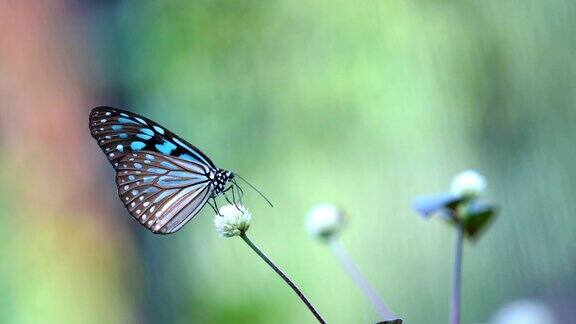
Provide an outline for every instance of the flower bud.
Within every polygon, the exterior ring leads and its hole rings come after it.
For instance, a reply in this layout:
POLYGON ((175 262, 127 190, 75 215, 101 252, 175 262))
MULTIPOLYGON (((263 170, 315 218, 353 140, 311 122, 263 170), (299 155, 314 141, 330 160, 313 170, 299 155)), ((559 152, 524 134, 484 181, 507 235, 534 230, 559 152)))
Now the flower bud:
POLYGON ((485 189, 487 185, 485 178, 475 170, 467 170, 456 175, 452 181, 450 189, 451 194, 461 197, 470 198, 475 198, 479 196, 485 189))
POLYGON ((490 323, 493 324, 515 324, 519 323, 526 324, 554 324, 558 323, 556 317, 551 309, 546 305, 541 302, 533 300, 520 300, 511 303, 503 307, 494 317, 490 323))
POLYGON ((242 205, 234 205, 230 204, 221 207, 219 210, 220 215, 215 215, 214 219, 214 223, 216 231, 220 237, 232 237, 242 235, 249 229, 252 214, 242 205))
POLYGON ((310 235, 317 238, 328 239, 339 232, 343 226, 344 220, 344 212, 332 204, 324 203, 315 206, 308 212, 306 220, 306 228, 310 235))

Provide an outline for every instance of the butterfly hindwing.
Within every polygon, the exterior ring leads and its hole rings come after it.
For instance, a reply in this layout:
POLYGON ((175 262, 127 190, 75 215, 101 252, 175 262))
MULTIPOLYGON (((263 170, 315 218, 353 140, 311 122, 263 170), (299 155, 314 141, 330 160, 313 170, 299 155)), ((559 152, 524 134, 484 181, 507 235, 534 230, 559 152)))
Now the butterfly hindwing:
POLYGON ((109 107, 98 107, 91 110, 89 121, 89 125, 91 134, 95 139, 114 167, 117 168, 121 159, 128 154, 134 152, 147 151, 156 152, 205 165, 214 169, 216 168, 210 159, 197 148, 158 124, 151 120, 142 116, 126 111, 120 109, 109 107))
POLYGON ((137 219, 142 225, 155 233, 166 234, 175 232, 195 216, 206 203, 212 191, 212 187, 208 176, 211 171, 207 166, 184 159, 150 151, 139 151, 124 154, 118 162, 116 180, 119 196, 131 215, 137 219))

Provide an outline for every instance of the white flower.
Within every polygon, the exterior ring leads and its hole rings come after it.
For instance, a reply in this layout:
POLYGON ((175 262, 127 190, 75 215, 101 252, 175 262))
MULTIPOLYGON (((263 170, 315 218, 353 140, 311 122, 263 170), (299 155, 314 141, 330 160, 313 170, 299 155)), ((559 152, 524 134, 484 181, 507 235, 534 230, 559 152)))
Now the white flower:
POLYGON ((308 213, 306 220, 306 228, 310 235, 319 238, 327 239, 339 232, 343 225, 344 218, 342 210, 331 204, 325 203, 314 206, 308 213))
POLYGON ((456 175, 452 181, 450 189, 450 192, 454 195, 461 197, 465 197, 472 198, 479 196, 485 189, 487 185, 485 178, 475 170, 467 170, 456 175))
POLYGON ((221 207, 219 210, 220 215, 215 215, 214 219, 214 223, 216 231, 220 237, 231 237, 238 236, 245 233, 249 228, 252 214, 242 205, 234 205, 230 204, 221 207))
POLYGON ((494 317, 490 324, 555 324, 558 322, 554 314, 549 307, 539 301, 527 300, 519 300, 511 303, 503 307, 494 317))

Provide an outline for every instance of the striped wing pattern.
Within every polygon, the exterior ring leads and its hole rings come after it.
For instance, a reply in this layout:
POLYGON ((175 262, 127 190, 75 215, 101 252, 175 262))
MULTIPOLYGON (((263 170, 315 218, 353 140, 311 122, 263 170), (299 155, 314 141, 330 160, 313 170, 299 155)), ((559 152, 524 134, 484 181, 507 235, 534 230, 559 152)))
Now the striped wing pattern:
POLYGON ((206 203, 212 191, 212 186, 208 176, 210 170, 208 166, 177 157, 170 156, 155 152, 140 151, 140 152, 125 153, 117 163, 116 169, 117 173, 116 180, 119 195, 131 215, 152 232, 160 234, 169 234, 178 230, 197 214, 206 203))
POLYGON ((91 134, 114 167, 117 168, 121 159, 127 154, 132 152, 149 151, 176 157, 207 166, 215 170, 216 168, 212 161, 197 148, 158 124, 151 120, 142 116, 116 108, 108 107, 98 107, 91 110, 89 118, 89 125, 91 134))

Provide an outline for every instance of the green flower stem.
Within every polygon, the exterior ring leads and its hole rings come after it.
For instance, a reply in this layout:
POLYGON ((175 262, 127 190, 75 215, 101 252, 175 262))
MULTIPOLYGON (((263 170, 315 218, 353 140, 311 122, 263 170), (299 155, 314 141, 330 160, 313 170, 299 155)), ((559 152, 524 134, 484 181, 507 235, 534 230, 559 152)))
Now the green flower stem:
POLYGON ((450 304, 451 308, 450 313, 450 324, 460 324, 461 302, 461 291, 462 273, 463 251, 464 226, 459 221, 456 225, 457 229, 457 233, 455 257, 454 269, 452 287, 451 301, 450 304))
POLYGON ((343 268, 371 302, 378 313, 382 316, 384 320, 389 321, 397 319, 397 318, 385 304, 373 288, 348 256, 344 249, 337 239, 336 237, 327 241, 332 252, 338 260, 343 268))
POLYGON ((319 323, 325 324, 326 322, 316 310, 301 291, 285 274, 248 238, 244 232, 240 236, 256 254, 257 254, 283 279, 298 296, 304 303, 313 314, 319 323))

